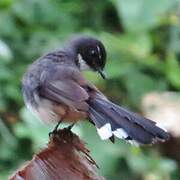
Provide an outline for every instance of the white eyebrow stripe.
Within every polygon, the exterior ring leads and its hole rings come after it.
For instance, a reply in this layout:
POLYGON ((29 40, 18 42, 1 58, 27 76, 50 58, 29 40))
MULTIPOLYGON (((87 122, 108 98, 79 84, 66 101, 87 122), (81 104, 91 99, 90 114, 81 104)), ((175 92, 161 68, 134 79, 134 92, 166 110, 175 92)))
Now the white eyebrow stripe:
POLYGON ((99 58, 100 59, 101 59, 101 55, 100 48, 98 45, 97 47, 99 58))

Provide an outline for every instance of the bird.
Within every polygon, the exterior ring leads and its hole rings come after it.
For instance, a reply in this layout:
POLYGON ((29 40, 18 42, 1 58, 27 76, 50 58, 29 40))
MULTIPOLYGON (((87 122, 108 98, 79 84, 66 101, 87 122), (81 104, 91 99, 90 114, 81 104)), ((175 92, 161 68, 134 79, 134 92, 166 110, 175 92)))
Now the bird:
POLYGON ((106 57, 107 55, 105 47, 101 41, 94 37, 88 36, 76 36, 78 37, 71 38, 65 46, 56 50, 50 52, 43 55, 36 60, 29 66, 24 74, 22 81, 22 92, 26 107, 41 120, 46 123, 53 123, 57 125, 52 132, 55 132, 61 122, 72 123, 74 124, 80 120, 87 120, 95 126, 98 134, 102 140, 110 140, 114 143, 115 138, 123 139, 128 142, 135 145, 140 145, 153 144, 159 142, 163 142, 169 139, 170 135, 166 130, 153 121, 118 105, 112 102, 99 90, 84 77, 82 72, 92 70, 90 71, 97 72, 103 79, 107 78, 105 76, 104 70, 106 63, 106 57))

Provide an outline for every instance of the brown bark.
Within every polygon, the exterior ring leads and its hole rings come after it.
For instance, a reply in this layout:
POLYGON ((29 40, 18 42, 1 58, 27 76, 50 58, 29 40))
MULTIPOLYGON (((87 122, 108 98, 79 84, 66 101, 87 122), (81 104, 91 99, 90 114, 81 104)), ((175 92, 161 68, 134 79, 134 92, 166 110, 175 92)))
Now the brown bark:
POLYGON ((98 175, 96 169, 97 171, 97 166, 94 160, 89 156, 89 150, 85 147, 84 142, 81 141, 78 136, 77 136, 67 129, 57 131, 59 132, 55 135, 52 135, 49 142, 48 147, 44 149, 38 154, 34 155, 33 159, 29 162, 22 168, 15 173, 9 180, 103 180, 104 178, 98 175))

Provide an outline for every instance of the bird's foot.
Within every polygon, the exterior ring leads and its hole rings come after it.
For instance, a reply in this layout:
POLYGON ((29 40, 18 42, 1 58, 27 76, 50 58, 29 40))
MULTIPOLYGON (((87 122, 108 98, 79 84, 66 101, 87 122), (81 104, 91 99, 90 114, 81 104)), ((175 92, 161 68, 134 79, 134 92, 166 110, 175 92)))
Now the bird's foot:
POLYGON ((49 132, 48 136, 49 134, 49 137, 51 137, 59 132, 56 130, 52 130, 54 131, 49 132))
POLYGON ((62 121, 59 121, 57 125, 55 127, 50 133, 49 131, 49 136, 50 138, 53 134, 54 135, 58 133, 58 128, 62 121))
POLYGON ((73 124, 69 125, 66 129, 70 131, 71 131, 71 130, 75 124, 74 122, 73 124))
MULTIPOLYGON (((58 134, 58 128, 62 121, 59 121, 57 125, 55 127, 50 133, 49 131, 49 137, 53 136, 54 135, 58 134)), ((76 123, 74 123, 70 125, 66 128, 64 128, 70 131, 71 131, 71 130, 75 124, 76 123)))

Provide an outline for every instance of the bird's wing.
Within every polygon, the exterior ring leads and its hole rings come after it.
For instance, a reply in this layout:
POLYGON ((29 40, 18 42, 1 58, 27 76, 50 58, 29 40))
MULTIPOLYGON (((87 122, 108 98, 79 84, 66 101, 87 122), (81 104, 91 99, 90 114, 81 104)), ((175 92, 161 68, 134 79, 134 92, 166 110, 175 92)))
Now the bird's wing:
POLYGON ((39 95, 57 103, 61 103, 66 105, 69 106, 79 108, 83 108, 83 106, 87 106, 86 100, 88 100, 89 96, 89 95, 85 88, 86 84, 87 84, 85 80, 81 74, 78 70, 72 67, 68 67, 64 66, 66 67, 57 67, 52 71, 54 72, 48 72, 48 71, 43 73, 41 79, 41 85, 39 89, 39 95))

